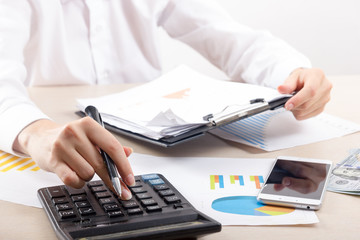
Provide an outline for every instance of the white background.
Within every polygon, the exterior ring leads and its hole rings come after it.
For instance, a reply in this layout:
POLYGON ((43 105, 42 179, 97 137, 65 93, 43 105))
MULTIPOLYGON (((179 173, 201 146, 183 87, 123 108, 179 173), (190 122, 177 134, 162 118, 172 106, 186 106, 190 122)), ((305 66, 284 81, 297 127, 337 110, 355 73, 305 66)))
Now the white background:
MULTIPOLYGON (((340 75, 351 75, 360 74, 360 0, 270 0, 215 0, 221 5, 239 22, 256 29, 264 29, 269 30, 272 34, 285 40, 309 58, 314 66, 323 69, 327 75, 331 76, 340 75)), ((226 78, 226 76, 210 64, 186 45, 170 39, 165 33, 162 34, 163 44, 163 61, 164 71, 167 71, 180 63, 184 63, 202 72, 218 78, 226 78)))

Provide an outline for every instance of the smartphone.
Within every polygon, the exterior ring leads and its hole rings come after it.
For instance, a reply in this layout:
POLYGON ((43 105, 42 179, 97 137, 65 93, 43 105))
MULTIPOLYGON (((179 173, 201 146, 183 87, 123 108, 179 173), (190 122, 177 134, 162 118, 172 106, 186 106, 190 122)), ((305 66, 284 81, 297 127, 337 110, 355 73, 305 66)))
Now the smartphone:
POLYGON ((321 206, 325 194, 328 181, 332 166, 332 162, 328 160, 303 158, 287 156, 277 157, 265 182, 257 197, 257 200, 265 204, 275 205, 313 210, 318 210, 321 206))

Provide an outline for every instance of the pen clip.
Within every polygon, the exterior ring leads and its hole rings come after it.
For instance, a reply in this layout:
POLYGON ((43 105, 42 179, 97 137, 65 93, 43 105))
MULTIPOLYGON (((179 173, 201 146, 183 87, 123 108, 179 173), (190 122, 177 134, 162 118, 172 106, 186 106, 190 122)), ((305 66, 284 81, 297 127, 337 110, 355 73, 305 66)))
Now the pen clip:
POLYGON ((85 113, 90 117, 100 124, 100 125, 104 127, 104 126, 101 116, 98 111, 96 107, 90 105, 85 108, 85 113))

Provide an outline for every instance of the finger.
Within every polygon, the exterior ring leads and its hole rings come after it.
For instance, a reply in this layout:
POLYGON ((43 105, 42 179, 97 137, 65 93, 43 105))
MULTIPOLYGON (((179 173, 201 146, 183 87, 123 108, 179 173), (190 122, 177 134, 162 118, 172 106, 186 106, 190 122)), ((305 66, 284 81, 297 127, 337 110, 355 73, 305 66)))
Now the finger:
POLYGON ((276 191, 280 191, 284 189, 286 187, 282 184, 274 184, 274 190, 276 191))
MULTIPOLYGON (((106 185, 114 194, 118 195, 117 192, 114 187, 109 175, 109 173, 104 164, 104 167, 97 169, 96 173, 103 181, 106 185)), ((132 196, 131 191, 127 188, 126 184, 122 181, 120 181, 121 185, 121 196, 117 196, 119 197, 123 200, 128 200, 132 198, 132 196)))
POLYGON ((299 78, 300 78, 300 71, 295 70, 292 74, 291 73, 287 79, 286 79, 282 85, 278 86, 278 91, 282 94, 290 94, 296 91, 302 87, 302 85, 299 78))
POLYGON ((54 155, 62 159, 64 163, 68 165, 79 177, 85 181, 90 181, 94 175, 95 172, 91 164, 91 160, 96 153, 96 149, 87 138, 86 136, 76 124, 69 124, 60 132, 59 138, 56 142, 53 147, 53 151, 54 155))
POLYGON ((95 171, 91 164, 78 152, 74 149, 73 150, 69 152, 70 151, 63 152, 63 157, 64 161, 79 177, 80 178, 86 182, 90 181, 93 177, 95 173, 95 171))
POLYGON ((127 157, 128 157, 133 153, 133 149, 130 147, 123 146, 124 151, 127 157))
POLYGON ((59 163, 54 170, 54 172, 61 180, 64 184, 74 188, 80 188, 84 186, 85 182, 70 168, 65 164, 63 163, 59 163))
POLYGON ((129 189, 123 181, 121 181, 121 196, 120 196, 122 200, 130 200, 132 197, 131 191, 129 189))
POLYGON ((318 185, 308 179, 301 179, 288 177, 284 177, 282 182, 284 186, 288 187, 288 188, 301 193, 305 194, 317 191, 318 185))
POLYGON ((86 134, 92 143, 100 148, 107 153, 114 162, 121 176, 124 180, 127 185, 133 185, 135 182, 134 176, 129 162, 127 158, 126 154, 124 148, 112 134, 101 126, 96 122, 92 119, 88 117, 82 119, 85 128, 86 134))

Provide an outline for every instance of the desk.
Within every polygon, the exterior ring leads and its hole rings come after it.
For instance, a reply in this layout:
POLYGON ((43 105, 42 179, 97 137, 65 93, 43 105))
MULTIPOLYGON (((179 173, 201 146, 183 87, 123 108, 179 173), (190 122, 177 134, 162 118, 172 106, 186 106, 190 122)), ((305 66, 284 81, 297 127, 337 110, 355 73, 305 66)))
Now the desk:
MULTIPOLYGON (((307 239, 359 239, 358 225, 360 221, 360 197, 327 192, 323 207, 316 213, 321 223, 308 225, 284 226, 227 226, 219 233, 202 237, 203 240, 218 239, 307 239)), ((348 149, 360 147, 360 132, 343 137, 316 143, 273 152, 268 152, 239 144, 225 141, 211 135, 207 135, 181 145, 166 149, 120 136, 117 136, 123 145, 132 146, 136 152, 160 156, 195 157, 223 157, 246 158, 274 158, 279 155, 292 155, 301 157, 329 159, 336 163, 344 159, 348 154, 348 149)), ((58 122, 63 123, 79 118, 74 114, 76 110, 75 98, 99 96, 120 91, 135 85, 113 85, 111 86, 82 86, 60 87, 38 87, 29 89, 30 96, 46 114, 58 122)), ((0 239, 56 239, 54 232, 43 210, 37 208, 20 205, 0 200, 0 239)), ((332 98, 325 111, 328 113, 360 124, 359 98, 360 76, 339 76, 330 78, 334 84, 332 98)))

